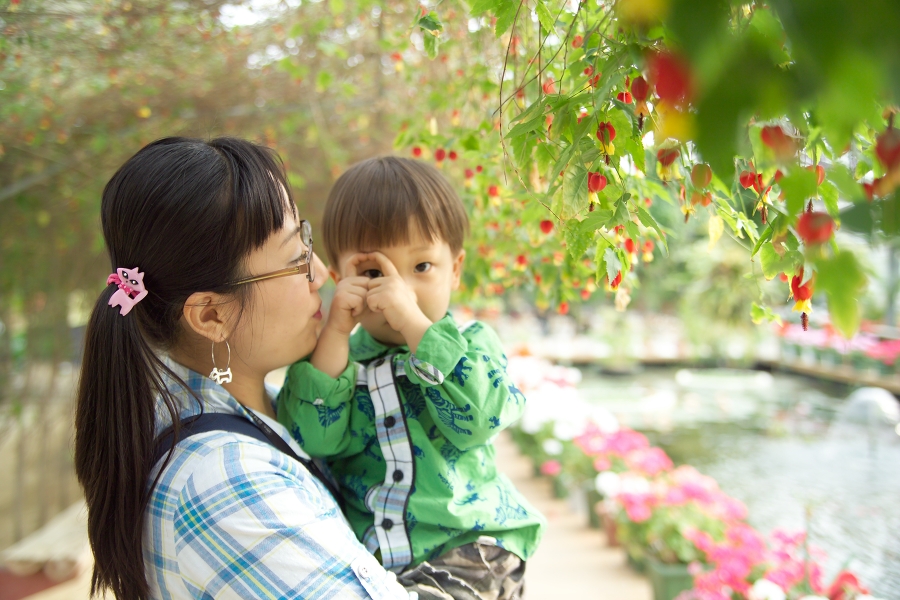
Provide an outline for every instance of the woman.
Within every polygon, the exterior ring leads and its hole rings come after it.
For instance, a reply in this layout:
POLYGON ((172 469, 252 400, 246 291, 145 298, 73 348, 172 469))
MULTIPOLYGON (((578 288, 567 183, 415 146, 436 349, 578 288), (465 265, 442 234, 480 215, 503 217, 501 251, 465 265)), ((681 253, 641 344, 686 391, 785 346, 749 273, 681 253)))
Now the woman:
POLYGON ((170 137, 148 145, 125 163, 105 187, 101 207, 102 225, 113 271, 91 314, 77 402, 75 464, 88 504, 88 532, 95 559, 91 593, 110 588, 117 598, 408 598, 407 593, 354 538, 323 478, 276 419, 271 393, 264 386, 265 374, 308 355, 315 346, 321 303, 318 293, 326 271, 313 252, 308 224, 298 219, 280 162, 269 150, 238 139, 195 140, 170 137), (201 414, 245 424, 245 434, 229 424, 193 430, 201 414))

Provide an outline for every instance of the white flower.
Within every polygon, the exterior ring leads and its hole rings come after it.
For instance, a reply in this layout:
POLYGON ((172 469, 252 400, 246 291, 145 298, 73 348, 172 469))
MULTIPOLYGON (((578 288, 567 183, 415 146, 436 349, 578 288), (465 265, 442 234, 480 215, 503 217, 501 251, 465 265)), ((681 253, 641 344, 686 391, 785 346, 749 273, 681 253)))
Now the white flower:
POLYGON ((620 492, 634 495, 650 493, 650 485, 647 479, 641 476, 632 474, 628 474, 620 477, 620 492))
POLYGON ((750 590, 748 596, 749 600, 786 600, 786 595, 783 589, 775 583, 765 579, 761 579, 756 581, 750 590))
POLYGON ((542 446, 545 453, 551 456, 555 456, 560 455, 563 451, 563 444, 559 440, 555 439, 548 439, 543 442, 542 446))
POLYGON ((557 439, 566 441, 571 440, 582 433, 584 429, 583 425, 579 426, 567 420, 563 420, 554 422, 553 434, 557 439))
POLYGON ((621 489, 621 483, 619 475, 617 473, 610 471, 603 471, 596 476, 595 481, 595 487, 598 492, 609 498, 612 498, 618 495, 621 489))

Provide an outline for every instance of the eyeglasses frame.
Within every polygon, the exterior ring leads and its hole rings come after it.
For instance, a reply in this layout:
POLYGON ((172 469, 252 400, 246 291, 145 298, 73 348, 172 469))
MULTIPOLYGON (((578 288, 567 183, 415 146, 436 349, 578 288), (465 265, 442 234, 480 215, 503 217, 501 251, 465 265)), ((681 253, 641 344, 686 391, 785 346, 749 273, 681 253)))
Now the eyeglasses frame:
POLYGON ((301 230, 301 235, 304 227, 308 227, 309 233, 309 239, 308 243, 304 242, 307 247, 307 251, 301 258, 305 258, 305 262, 293 267, 289 267, 264 274, 251 277, 236 281, 231 285, 240 285, 262 281, 275 278, 301 274, 306 274, 308 282, 312 283, 315 279, 315 271, 312 266, 313 248, 313 242, 312 229, 308 221, 302 219, 299 223, 301 230))

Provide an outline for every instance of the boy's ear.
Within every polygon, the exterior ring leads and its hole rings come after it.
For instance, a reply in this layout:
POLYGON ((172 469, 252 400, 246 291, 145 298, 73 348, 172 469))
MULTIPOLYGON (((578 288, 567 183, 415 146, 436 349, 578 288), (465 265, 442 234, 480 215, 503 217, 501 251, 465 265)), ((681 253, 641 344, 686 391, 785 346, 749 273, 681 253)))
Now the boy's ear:
POLYGON ((461 275, 462 267, 466 254, 465 250, 460 250, 459 254, 455 257, 453 264, 453 282, 452 289, 455 290, 459 287, 461 279, 461 275))

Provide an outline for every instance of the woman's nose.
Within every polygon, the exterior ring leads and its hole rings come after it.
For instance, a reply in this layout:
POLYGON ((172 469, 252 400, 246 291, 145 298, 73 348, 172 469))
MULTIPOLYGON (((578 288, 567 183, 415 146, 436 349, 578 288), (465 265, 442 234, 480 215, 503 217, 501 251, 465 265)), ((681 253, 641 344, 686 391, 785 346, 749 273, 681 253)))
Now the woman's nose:
POLYGON ((315 274, 314 281, 310 283, 310 291, 316 291, 322 287, 328 278, 328 270, 316 253, 313 253, 312 264, 315 274))

